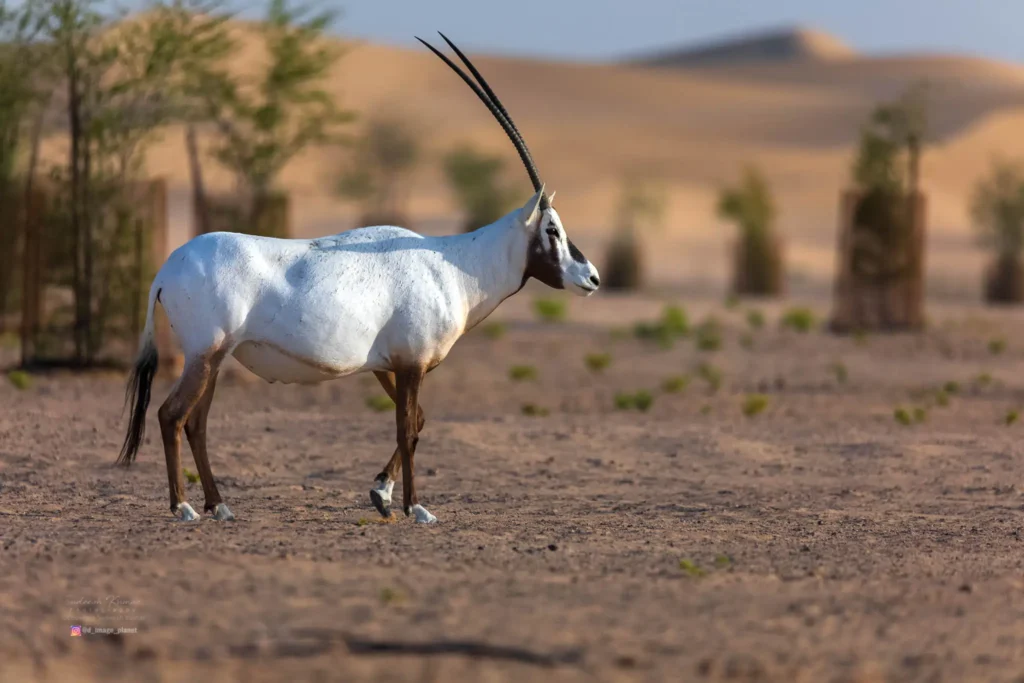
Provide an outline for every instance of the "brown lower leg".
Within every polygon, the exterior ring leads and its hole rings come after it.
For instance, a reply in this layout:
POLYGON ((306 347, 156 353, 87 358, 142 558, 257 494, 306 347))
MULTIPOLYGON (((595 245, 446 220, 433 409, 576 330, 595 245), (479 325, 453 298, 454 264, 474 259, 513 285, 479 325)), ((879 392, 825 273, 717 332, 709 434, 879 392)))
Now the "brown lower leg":
POLYGON ((185 424, 185 431, 197 468, 203 487, 205 502, 204 511, 212 511, 223 501, 217 489, 209 462, 207 447, 207 421, 215 390, 217 375, 213 374, 208 383, 204 393, 194 408, 185 424))
POLYGON ((180 455, 181 431, 194 407, 205 391, 210 375, 210 360, 205 358, 187 363, 180 379, 158 412, 168 474, 171 510, 176 511, 185 500, 184 488, 185 488, 180 455))
MULTIPOLYGON (((401 448, 396 448, 390 459, 380 474, 376 477, 377 481, 385 482, 389 480, 396 481, 401 468, 401 448)), ((398 405, 398 396, 394 373, 380 372, 373 372, 381 385, 392 400, 398 405)), ((422 430, 425 423, 425 417, 421 406, 417 402, 417 434, 422 430)))
POLYGON ((414 455, 418 440, 418 395, 424 374, 422 368, 414 368, 396 374, 397 386, 396 415, 398 448, 400 452, 403 478, 403 509, 406 515, 410 514, 412 506, 418 504, 414 479, 414 455))

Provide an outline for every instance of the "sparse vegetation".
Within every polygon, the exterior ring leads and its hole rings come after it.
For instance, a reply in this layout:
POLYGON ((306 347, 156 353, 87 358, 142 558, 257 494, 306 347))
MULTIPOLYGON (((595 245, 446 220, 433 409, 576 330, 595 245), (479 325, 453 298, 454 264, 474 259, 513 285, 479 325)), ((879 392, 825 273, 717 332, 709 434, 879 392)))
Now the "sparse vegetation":
POLYGON ((941 407, 948 407, 950 402, 950 394, 943 389, 939 389, 939 390, 935 392, 934 398, 936 406, 941 407))
POLYGON ((393 400, 387 395, 376 394, 366 398, 365 403, 370 409, 376 412, 384 412, 394 410, 396 406, 393 400))
POLYGON ((14 388, 22 391, 27 390, 32 387, 32 380, 30 375, 26 372, 22 370, 12 370, 7 373, 7 379, 14 388))
POLYGON ((974 383, 976 387, 981 388, 987 387, 993 384, 994 380, 993 376, 987 372, 983 372, 978 375, 974 378, 974 383))
POLYGON ((585 356, 585 363, 588 369, 596 373, 602 372, 609 367, 612 361, 612 356, 607 353, 590 353, 585 356))
POLYGON ((986 273, 984 285, 986 300, 991 302, 1016 303, 1024 301, 1024 193, 1024 161, 1010 161, 998 159, 993 162, 991 174, 979 181, 975 189, 971 204, 971 214, 981 244, 993 251, 993 258, 986 273))
POLYGON ((654 399, 652 394, 645 390, 639 390, 634 396, 634 404, 637 409, 642 412, 646 412, 653 405, 654 399))
POLYGON ((635 179, 628 179, 624 184, 617 211, 616 223, 617 227, 607 249, 602 275, 603 286, 610 290, 628 290, 642 287, 645 279, 643 250, 641 233, 659 231, 663 225, 666 203, 664 195, 654 188, 635 179))
POLYGON ((800 333, 808 333, 816 326, 816 317, 813 311, 806 307, 793 307, 786 310, 780 320, 780 325, 784 328, 790 329, 800 333))
POLYGON ((921 406, 917 406, 913 408, 912 412, 914 423, 922 423, 928 420, 928 413, 927 409, 921 406))
POLYGON ((714 563, 717 568, 729 568, 732 564, 732 558, 725 554, 720 554, 715 557, 714 563))
POLYGON ((1016 423, 1019 419, 1020 415, 1018 409, 1012 409, 1008 411, 1004 418, 1004 422, 1006 426, 1010 426, 1016 423))
POLYGON ((841 361, 834 361, 829 367, 837 383, 844 384, 848 381, 849 374, 846 365, 841 361))
POLYGON ((186 480, 190 484, 195 484, 200 482, 200 478, 198 474, 193 472, 187 468, 183 468, 183 474, 186 480))
POLYGON ((504 161, 501 156, 483 153, 468 145, 463 145, 446 154, 443 161, 445 175, 457 198, 464 215, 463 231, 468 232, 492 223, 513 209, 519 189, 501 183, 504 161))
POLYGON ((533 305, 535 313, 540 320, 547 323, 555 323, 562 322, 567 319, 568 307, 565 300, 556 298, 539 298, 534 300, 533 305))
POLYGON ((493 321, 482 326, 482 333, 489 338, 493 340, 497 340, 504 336, 507 331, 507 327, 504 322, 497 321, 493 321))
POLYGON ((688 335, 690 331, 689 320, 685 310, 681 307, 676 305, 666 305, 663 310, 658 320, 654 322, 641 322, 636 324, 634 328, 634 335, 639 339, 655 341, 664 348, 670 348, 673 344, 675 339, 688 335))
POLYGON ((736 224, 739 230, 734 267, 733 292, 738 294, 777 295, 783 290, 783 268, 780 244, 774 230, 776 208, 769 186, 761 173, 755 167, 747 167, 738 186, 723 189, 719 197, 718 212, 721 217, 736 224))
POLYGON ((707 317, 695 330, 695 342, 698 349, 702 351, 716 351, 720 349, 722 344, 722 336, 720 324, 716 318, 712 317, 707 317))
POLYGON ((398 590, 388 587, 380 588, 379 599, 382 604, 387 605, 396 603, 402 600, 402 595, 398 590))
POLYGON ((945 382, 943 386, 943 390, 949 394, 957 394, 960 390, 960 384, 956 381, 950 380, 945 382))
POLYGON ((338 178, 336 190, 341 197, 357 202, 361 208, 360 225, 401 225, 406 223, 408 191, 408 179, 418 163, 421 153, 418 135, 410 123, 391 114, 372 115, 365 125, 362 136, 357 141, 354 155, 338 178))
POLYGON ((763 394, 751 394, 746 396, 742 404, 742 412, 747 417, 752 417, 757 415, 764 411, 769 406, 769 397, 763 394))
POLYGON ((989 340, 987 346, 988 350, 991 355, 998 355, 1004 352, 1007 344, 1005 338, 994 338, 989 340))
POLYGON ((668 393, 680 393, 686 390, 690 382, 690 377, 687 375, 676 375, 678 376, 667 377, 662 383, 661 387, 663 392, 668 393))
POLYGON ((533 403, 524 403, 521 407, 521 413, 526 416, 533 417, 543 417, 548 416, 550 411, 546 408, 533 403))
POLYGON ((688 559, 681 559, 679 562, 679 568, 683 573, 692 578, 698 578, 706 576, 706 571, 700 567, 696 562, 688 559))
POLYGON ((508 376, 512 381, 532 381, 537 379, 538 373, 536 367, 529 365, 514 365, 509 368, 508 376))
POLYGON ((707 385, 710 392, 715 393, 721 388, 724 378, 724 373, 716 367, 708 363, 703 363, 699 366, 698 375, 707 385))
POLYGON ((615 407, 619 410, 629 410, 635 407, 635 398, 634 394, 626 392, 616 392, 614 399, 615 407))
POLYGON ((903 407, 897 407, 894 411, 893 415, 896 422, 904 426, 912 425, 913 421, 910 411, 903 407))
POLYGON ((757 309, 752 309, 747 311, 746 318, 747 325, 753 330, 759 330, 763 328, 765 324, 765 318, 763 313, 757 309))

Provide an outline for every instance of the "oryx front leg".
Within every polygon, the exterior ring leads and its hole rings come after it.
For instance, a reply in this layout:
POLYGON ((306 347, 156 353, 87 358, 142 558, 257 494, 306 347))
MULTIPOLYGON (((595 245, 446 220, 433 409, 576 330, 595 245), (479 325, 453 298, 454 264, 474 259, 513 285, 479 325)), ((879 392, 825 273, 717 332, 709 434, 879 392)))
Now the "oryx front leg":
POLYGON ((204 393, 189 415, 184 427, 202 485, 205 499, 204 512, 209 513, 218 521, 233 521, 234 516, 222 499, 217 488, 209 461, 207 446, 207 422, 216 387, 217 373, 224 354, 220 353, 213 359, 210 377, 204 393))
MULTIPOLYGON (((392 493, 394 485, 401 468, 401 448, 396 448, 390 459, 381 472, 374 480, 374 485, 370 492, 371 503, 384 518, 391 518, 391 509, 392 493)), ((374 372, 375 376, 391 399, 395 402, 397 411, 398 399, 396 381, 393 373, 381 372, 374 372)), ((422 430, 425 423, 425 417, 421 406, 417 405, 417 434, 422 430)))
POLYGON ((185 486, 180 453, 182 431, 191 414, 206 392, 208 385, 216 371, 215 364, 216 350, 211 350, 208 354, 187 360, 182 375, 159 410, 158 414, 165 454, 170 492, 170 507, 173 514, 181 521, 197 521, 200 517, 185 499, 185 486))
POLYGON ((425 372, 423 368, 418 367, 396 372, 397 388, 396 415, 398 449, 400 453, 403 479, 403 510, 407 516, 414 515, 415 521, 421 523, 432 523, 437 521, 435 517, 419 504, 415 489, 414 470, 414 457, 419 433, 418 395, 425 372))

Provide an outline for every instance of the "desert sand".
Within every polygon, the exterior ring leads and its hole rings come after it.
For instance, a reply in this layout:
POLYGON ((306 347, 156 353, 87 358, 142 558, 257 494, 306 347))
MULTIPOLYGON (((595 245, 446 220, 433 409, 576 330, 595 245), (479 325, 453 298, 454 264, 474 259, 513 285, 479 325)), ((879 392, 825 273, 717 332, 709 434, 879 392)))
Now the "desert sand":
MULTIPOLYGON (((657 315, 664 302, 655 298, 598 297, 572 301, 567 323, 541 324, 532 315, 533 286, 497 311, 508 330, 499 340, 474 330, 427 380, 423 398, 427 421, 416 457, 419 494, 441 523, 428 528, 400 518, 384 524, 370 505, 366 489, 394 448, 394 417, 365 405, 381 391, 367 375, 311 387, 269 385, 235 373, 222 378, 210 422, 212 466, 237 522, 182 524, 171 518, 154 409, 169 389, 166 378, 156 384, 148 440, 131 471, 112 467, 123 435, 121 375, 42 375, 24 392, 0 385, 0 681, 344 680, 361 681, 1018 681, 1024 668, 1021 423, 1006 425, 1007 414, 1024 404, 1024 324, 1016 313, 932 305, 928 333, 856 339, 778 329, 780 307, 748 302, 730 311, 716 301, 686 300, 694 320, 713 313, 724 327, 722 349, 702 352, 687 338, 666 350, 612 331, 657 315), (648 412, 615 410, 615 394, 643 389, 655 396, 648 412), (71 625, 136 628, 134 634, 69 636, 71 625), (925 421, 904 426, 893 419, 896 406, 926 408, 925 421), (612 354, 611 367, 596 375, 582 361, 592 351, 612 354), (725 379, 717 393, 698 374, 703 362, 720 369, 725 379), (752 392, 769 397, 764 412, 747 418, 741 408, 752 392), (514 383, 507 371, 517 363, 536 366, 536 380, 514 383), (665 393, 658 387, 674 374, 692 377, 682 393, 665 393), (764 311, 768 325, 750 333, 745 320, 750 307, 764 311), (527 402, 549 411, 545 417, 522 414, 527 402), (955 381, 945 407, 935 392, 955 381), (988 350, 993 338, 1008 342, 1001 354, 988 350)), ((201 509, 201 487, 191 484, 189 500, 201 509)))

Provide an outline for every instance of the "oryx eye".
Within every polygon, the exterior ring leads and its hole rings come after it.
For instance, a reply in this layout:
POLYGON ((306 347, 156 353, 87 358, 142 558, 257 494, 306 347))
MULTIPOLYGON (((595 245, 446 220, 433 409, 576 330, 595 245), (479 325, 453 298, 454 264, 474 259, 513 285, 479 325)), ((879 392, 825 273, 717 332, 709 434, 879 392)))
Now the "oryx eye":
POLYGON ((548 227, 546 230, 547 235, 554 237, 558 237, 559 233, 557 228, 553 227, 548 227))

